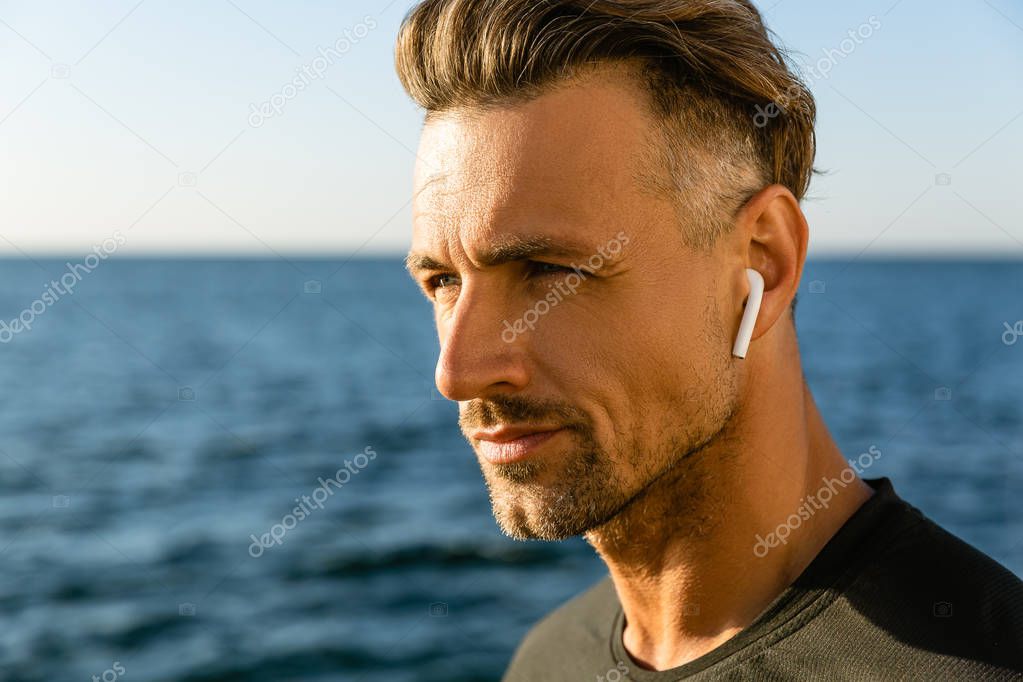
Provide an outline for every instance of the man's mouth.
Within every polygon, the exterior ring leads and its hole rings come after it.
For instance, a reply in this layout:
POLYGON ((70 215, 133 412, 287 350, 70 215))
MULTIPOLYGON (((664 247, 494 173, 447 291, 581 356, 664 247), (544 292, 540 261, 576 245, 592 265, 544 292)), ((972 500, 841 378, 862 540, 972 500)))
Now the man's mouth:
POLYGON ((469 437, 479 443, 479 450, 485 459, 494 464, 508 464, 522 460, 537 453, 540 448, 565 430, 563 427, 501 427, 496 429, 475 431, 469 437))

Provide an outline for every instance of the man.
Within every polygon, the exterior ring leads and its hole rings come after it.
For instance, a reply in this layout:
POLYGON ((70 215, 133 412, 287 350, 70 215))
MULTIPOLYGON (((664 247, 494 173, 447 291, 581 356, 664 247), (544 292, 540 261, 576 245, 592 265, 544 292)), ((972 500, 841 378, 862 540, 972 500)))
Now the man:
POLYGON ((1010 679, 1023 672, 1023 583, 999 564, 947 533, 899 498, 886 478, 862 480, 858 473, 883 454, 876 447, 849 461, 834 443, 804 381, 792 311, 807 251, 808 229, 800 204, 813 171, 815 106, 811 94, 790 71, 750 2, 738 0, 424 0, 406 18, 397 41, 396 64, 403 86, 427 112, 415 171, 414 233, 408 268, 434 306, 441 348, 435 380, 442 395, 459 403, 461 428, 477 453, 500 527, 513 538, 555 540, 582 534, 607 564, 609 577, 544 619, 522 642, 505 680, 914 679, 1010 679), (732 350, 744 315, 754 324, 748 349, 732 350))

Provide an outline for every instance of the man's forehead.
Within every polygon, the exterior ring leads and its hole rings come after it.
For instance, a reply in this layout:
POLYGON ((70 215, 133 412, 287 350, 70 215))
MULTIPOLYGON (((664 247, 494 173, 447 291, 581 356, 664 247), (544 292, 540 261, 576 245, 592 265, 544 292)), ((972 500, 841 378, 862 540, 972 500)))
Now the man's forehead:
POLYGON ((522 205, 496 210, 437 215, 433 213, 417 215, 414 224, 411 252, 430 255, 446 261, 468 259, 482 266, 497 265, 507 262, 541 256, 558 257, 585 258, 593 252, 601 234, 613 226, 609 223, 605 230, 604 220, 579 218, 570 211, 545 210, 535 205, 522 205))
POLYGON ((591 183, 575 181, 567 182, 555 173, 502 171, 486 174, 475 174, 454 170, 438 173, 427 179, 417 190, 413 206, 413 241, 443 242, 457 239, 492 244, 529 235, 545 234, 558 239, 569 238, 576 230, 587 227, 592 230, 611 216, 603 215, 605 198, 602 188, 591 183))
POLYGON ((428 190, 433 186, 444 184, 449 178, 451 173, 447 171, 432 171, 422 181, 416 180, 415 191, 416 195, 428 190))
POLYGON ((631 175, 638 164, 649 160, 645 147, 651 141, 656 123, 650 116, 645 98, 637 95, 634 86, 619 81, 593 78, 574 85, 561 87, 529 101, 479 110, 461 109, 431 116, 424 125, 417 155, 414 182, 417 194, 440 183, 453 190, 456 185, 464 186, 484 177, 515 179, 549 176, 553 179, 586 176, 592 181, 610 181, 631 175))
POLYGON ((519 237, 545 235, 558 241, 588 236, 593 243, 617 232, 643 212, 650 196, 637 177, 648 170, 651 123, 643 100, 618 83, 597 81, 558 90, 521 105, 465 114, 448 114, 432 117, 424 127, 416 167, 413 202, 413 251, 465 250, 471 259, 473 250, 519 237))

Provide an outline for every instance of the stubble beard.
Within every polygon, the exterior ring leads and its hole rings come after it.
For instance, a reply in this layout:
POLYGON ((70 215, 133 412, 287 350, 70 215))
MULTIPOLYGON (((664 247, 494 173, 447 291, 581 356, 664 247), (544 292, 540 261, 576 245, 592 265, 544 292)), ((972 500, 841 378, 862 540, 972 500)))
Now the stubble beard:
MULTIPOLYGON (((614 442, 605 447, 597 439, 591 421, 567 408, 562 408, 573 444, 568 450, 546 458, 499 465, 491 464, 478 455, 496 520, 503 532, 515 539, 561 540, 580 535, 610 551, 627 551, 634 537, 656 538, 664 524, 674 526, 675 532, 706 535, 719 520, 722 506, 711 490, 736 462, 740 447, 733 432, 739 409, 738 374, 727 351, 701 373, 694 369, 693 376, 710 375, 683 395, 668 400, 655 433, 660 434, 657 442, 645 446, 635 442, 614 442), (620 472, 633 469, 628 482, 620 472)), ((709 350, 730 348, 713 298, 708 298, 703 327, 709 350)), ((495 401, 510 414, 522 420, 546 416, 545 408, 509 399, 495 401)), ((485 422, 493 416, 493 407, 475 404, 463 415, 469 423, 485 422)))
MULTIPOLYGON (((710 463, 702 456, 726 434, 735 414, 734 396, 713 396, 696 410, 703 425, 697 429, 674 428, 660 431, 665 434, 651 452, 642 452, 636 444, 616 444, 613 454, 598 443, 589 429, 582 427, 571 428, 572 446, 552 458, 496 465, 480 460, 495 519, 505 534, 519 540, 561 540, 580 535, 599 535, 602 543, 619 544, 638 534, 637 524, 658 523, 664 519, 637 519, 628 512, 637 507, 660 510, 670 503, 672 516, 687 518, 697 532, 707 527, 713 515, 706 507, 710 463), (638 482, 629 485, 619 473, 624 462, 641 463, 634 479, 638 482), (545 470, 560 464, 558 471, 545 470)), ((674 415, 691 416, 677 410, 674 415)))

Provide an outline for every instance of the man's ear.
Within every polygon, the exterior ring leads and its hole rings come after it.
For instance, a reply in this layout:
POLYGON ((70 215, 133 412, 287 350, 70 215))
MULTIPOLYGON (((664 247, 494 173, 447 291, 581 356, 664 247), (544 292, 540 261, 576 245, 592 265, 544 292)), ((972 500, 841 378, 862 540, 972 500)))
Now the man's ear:
POLYGON ((750 268, 759 272, 764 280, 764 292, 752 339, 757 339, 770 330, 789 308, 798 290, 808 248, 808 225, 798 201, 787 187, 775 184, 762 189, 749 200, 740 211, 736 221, 737 232, 741 235, 745 261, 735 274, 744 301, 750 290, 745 269, 750 268))

